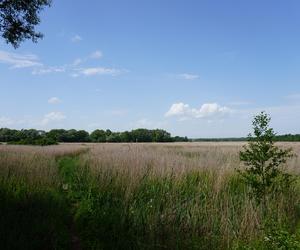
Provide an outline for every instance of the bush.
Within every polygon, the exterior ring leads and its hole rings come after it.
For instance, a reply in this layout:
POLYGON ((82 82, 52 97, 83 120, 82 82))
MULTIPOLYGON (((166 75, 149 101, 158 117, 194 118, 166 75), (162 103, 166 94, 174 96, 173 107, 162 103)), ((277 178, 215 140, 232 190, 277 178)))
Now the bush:
POLYGON ((280 168, 282 164, 286 163, 288 158, 292 157, 291 149, 281 149, 274 145, 273 141, 275 136, 274 130, 268 126, 271 119, 269 115, 262 111, 259 115, 255 116, 253 122, 254 138, 250 133, 248 137, 249 142, 247 146, 244 146, 244 150, 240 152, 240 160, 248 167, 244 172, 240 172, 247 184, 251 187, 253 196, 259 204, 262 200, 265 205, 266 196, 273 191, 279 190, 278 185, 289 186, 291 181, 291 177, 288 173, 283 173, 280 168))

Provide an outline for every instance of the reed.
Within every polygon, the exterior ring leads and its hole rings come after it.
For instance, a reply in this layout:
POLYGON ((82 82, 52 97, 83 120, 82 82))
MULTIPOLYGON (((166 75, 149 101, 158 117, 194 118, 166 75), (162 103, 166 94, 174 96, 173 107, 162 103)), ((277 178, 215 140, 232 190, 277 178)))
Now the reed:
MULTIPOLYGON (((238 153, 244 143, 205 143, 101 144, 66 144, 44 147, 0 145, 0 224, 2 249, 20 248, 25 249, 45 249, 45 245, 51 248, 72 249, 72 239, 74 232, 70 228, 75 225, 82 249, 271 249, 276 249, 277 240, 282 238, 289 244, 298 244, 300 215, 300 193, 298 180, 291 187, 277 195, 269 196, 267 212, 255 203, 249 194, 249 189, 236 173, 236 169, 243 168, 239 160, 238 153)), ((285 168, 297 178, 299 174, 299 158, 295 157, 288 162, 285 168)), ((279 143, 283 148, 292 146, 296 155, 300 155, 300 143, 279 143)))

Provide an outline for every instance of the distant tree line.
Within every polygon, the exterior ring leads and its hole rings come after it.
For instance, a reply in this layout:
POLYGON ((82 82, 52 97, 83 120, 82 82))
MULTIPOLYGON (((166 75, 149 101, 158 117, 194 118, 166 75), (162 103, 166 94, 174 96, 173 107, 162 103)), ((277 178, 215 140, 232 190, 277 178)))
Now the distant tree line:
MULTIPOLYGON (((249 139, 246 137, 237 137, 233 138, 204 138, 190 139, 191 141, 200 142, 218 142, 235 141, 246 141, 249 139)), ((286 142, 300 141, 300 134, 287 134, 283 135, 277 135, 274 137, 274 141, 288 141, 286 142)))
POLYGON ((56 144, 60 142, 99 142, 103 143, 108 142, 173 142, 183 142, 188 141, 188 137, 180 137, 178 136, 172 137, 170 133, 164 130, 160 129, 148 130, 150 129, 136 129, 131 131, 119 132, 113 132, 109 129, 103 130, 98 129, 90 133, 84 130, 78 130, 72 129, 68 130, 62 129, 53 129, 48 132, 42 130, 30 129, 26 129, 18 130, 6 128, 0 128, 0 142, 4 142, 12 144, 46 145, 56 144))
POLYGON ((295 135, 290 134, 286 134, 284 135, 279 135, 275 136, 275 141, 300 141, 300 134, 293 134, 295 135))

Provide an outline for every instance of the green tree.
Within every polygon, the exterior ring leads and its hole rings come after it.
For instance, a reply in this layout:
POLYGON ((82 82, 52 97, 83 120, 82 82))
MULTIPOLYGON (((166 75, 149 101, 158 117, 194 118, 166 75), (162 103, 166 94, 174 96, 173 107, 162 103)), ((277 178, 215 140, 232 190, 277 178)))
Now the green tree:
POLYGON ((120 138, 121 142, 130 142, 132 141, 131 134, 130 132, 126 131, 120 133, 120 138))
POLYGON ((121 142, 120 134, 118 133, 111 133, 110 135, 106 137, 107 142, 121 142))
POLYGON ((90 140, 89 133, 87 131, 83 130, 78 130, 77 132, 76 130, 75 137, 75 142, 89 142, 90 140))
POLYGON ((155 142, 168 142, 172 141, 171 136, 171 134, 164 130, 160 129, 156 129, 151 131, 152 133, 152 141, 155 142))
POLYGON ((20 43, 27 39, 31 39, 33 42, 37 42, 37 40, 42 38, 43 34, 35 31, 35 26, 40 23, 40 19, 39 15, 40 11, 44 9, 44 7, 51 5, 51 0, 0 0, 0 33, 6 42, 12 44, 16 49, 20 44, 20 43))
POLYGON ((133 141, 136 142, 152 142, 152 137, 151 130, 140 128, 138 129, 132 130, 131 132, 133 141))
POLYGON ((64 136, 65 138, 66 136, 67 131, 64 129, 53 129, 46 133, 47 135, 47 137, 51 138, 56 141, 61 142, 65 141, 64 140, 64 136))
POLYGON ((112 134, 112 131, 108 129, 105 131, 106 135, 107 136, 108 136, 112 134))
MULTIPOLYGON (((252 123, 253 127, 253 135, 249 134, 248 138, 249 142, 240 153, 240 160, 248 167, 241 174, 250 186, 257 201, 259 204, 262 200, 265 206, 266 196, 273 191, 277 189, 276 185, 278 184, 277 180, 283 176, 288 177, 288 175, 284 173, 280 167, 286 162, 288 158, 292 157, 291 149, 281 149, 274 144, 274 140, 275 134, 273 130, 269 125, 271 119, 269 115, 262 111, 259 115, 255 116, 252 123)), ((286 181, 288 178, 284 178, 286 181)))
POLYGON ((0 131, 0 142, 5 142, 16 141, 20 139, 19 136, 19 131, 17 130, 6 128, 1 128, 0 131))
POLYGON ((96 130, 91 133, 90 136, 91 140, 94 142, 106 142, 106 132, 103 130, 96 129, 96 130))

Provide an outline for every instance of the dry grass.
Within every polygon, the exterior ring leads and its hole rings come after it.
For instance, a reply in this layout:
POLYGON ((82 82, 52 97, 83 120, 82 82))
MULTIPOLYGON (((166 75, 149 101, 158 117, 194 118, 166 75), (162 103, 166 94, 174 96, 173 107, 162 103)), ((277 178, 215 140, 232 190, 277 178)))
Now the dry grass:
MULTIPOLYGON (((94 170, 101 169, 108 167, 120 171, 129 171, 135 176, 151 167, 151 170, 157 174, 172 173, 178 175, 191 171, 204 170, 215 170, 223 172, 230 172, 241 166, 239 159, 239 152, 246 143, 240 142, 202 142, 200 143, 162 143, 148 144, 144 143, 138 144, 131 143, 117 144, 89 144, 90 153, 85 155, 85 159, 89 161, 94 170)), ((300 169, 300 158, 297 156, 300 155, 300 143, 278 143, 282 147, 292 147, 296 156, 287 163, 287 169, 292 172, 299 173, 300 169)))
POLYGON ((77 144, 72 145, 64 144, 62 145, 41 147, 37 146, 6 145, 0 145, 0 179, 5 180, 13 178, 18 180, 22 180, 29 184, 44 186, 56 185, 59 179, 56 158, 81 152, 87 147, 77 144))
MULTIPOLYGON (((207 244, 206 248, 212 247, 231 248, 235 242, 244 241, 249 242, 260 237, 261 233, 260 229, 265 219, 261 208, 256 206, 248 193, 248 189, 235 174, 235 169, 242 167, 239 158, 239 152, 245 143, 209 143, 132 144, 94 144, 89 146, 90 152, 81 157, 82 165, 87 165, 97 178, 96 182, 101 192, 107 192, 107 187, 116 188, 125 197, 123 206, 129 207, 136 215, 135 224, 146 223, 150 235, 154 231, 158 234, 163 226, 163 234, 167 234, 170 238, 166 245, 170 247, 175 235, 179 234, 208 239, 209 241, 193 242, 189 247, 199 244, 207 244), (136 207, 135 203, 140 203, 140 207, 136 207), (176 225, 176 229, 170 225, 176 225), (141 223, 139 218, 143 218, 141 223)), ((285 219, 287 213, 292 216, 295 214, 294 203, 300 197, 291 193, 290 197, 279 196, 275 203, 270 201, 269 205, 270 213, 279 223, 285 219)), ((292 173, 299 174, 299 158, 295 157, 287 163, 287 169, 292 173)), ((280 147, 293 147, 295 154, 300 156, 300 143, 280 143, 280 147)), ((153 236, 152 240, 156 241, 158 236, 153 236)), ((128 217, 125 211, 123 217, 128 217)))
MULTIPOLYGON (((256 205, 249 196, 248 188, 235 173, 235 169, 242 167, 239 158, 239 152, 244 144, 239 142, 205 142, 201 143, 169 143, 137 144, 133 143, 115 144, 65 144, 44 147, 0 145, 0 180, 4 182, 10 179, 21 180, 36 188, 47 186, 59 189, 63 180, 59 171, 57 158, 64 157, 68 166, 65 173, 73 186, 72 197, 77 197, 76 218, 83 242, 88 248, 103 249, 210 249, 230 249, 261 240, 263 235, 261 229, 265 220, 271 218, 277 223, 289 223, 292 231, 297 223, 297 210, 294 205, 300 202, 300 193, 296 190, 281 195, 268 203, 269 209, 267 215, 263 213, 261 207, 256 205), (74 171, 73 166, 75 162, 78 166, 74 171), (67 159, 69 155, 77 157, 67 159)), ((300 161, 298 156, 287 162, 287 170, 294 174, 299 174, 300 161)), ((278 143, 282 147, 292 147, 296 156, 300 154, 300 143, 278 143)))

